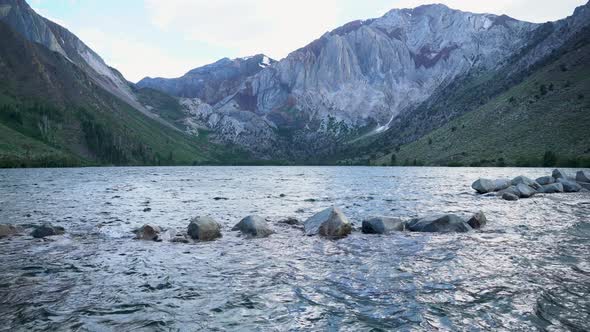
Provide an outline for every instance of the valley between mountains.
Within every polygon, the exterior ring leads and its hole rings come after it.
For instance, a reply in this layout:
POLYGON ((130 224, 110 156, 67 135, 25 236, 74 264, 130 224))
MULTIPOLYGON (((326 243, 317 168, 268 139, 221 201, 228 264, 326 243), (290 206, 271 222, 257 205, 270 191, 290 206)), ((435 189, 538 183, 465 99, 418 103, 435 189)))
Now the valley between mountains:
POLYGON ((0 0, 0 167, 122 165, 285 164, 497 166, 590 166, 590 2, 576 9, 572 15, 561 20, 539 24, 520 21, 507 16, 463 12, 440 5, 426 5, 411 9, 394 9, 375 19, 354 21, 326 33, 279 60, 260 54, 238 59, 224 59, 190 71, 178 78, 145 78, 133 84, 70 31, 36 13, 24 0, 0 0))

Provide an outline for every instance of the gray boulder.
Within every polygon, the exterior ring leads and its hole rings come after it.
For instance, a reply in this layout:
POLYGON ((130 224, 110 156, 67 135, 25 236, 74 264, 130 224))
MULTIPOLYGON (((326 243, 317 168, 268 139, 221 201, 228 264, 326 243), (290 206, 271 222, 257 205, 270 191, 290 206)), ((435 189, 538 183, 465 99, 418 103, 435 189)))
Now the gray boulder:
POLYGON ((266 220, 258 216, 248 216, 243 219, 237 224, 232 228, 232 231, 240 231, 244 234, 253 237, 260 238, 267 237, 274 233, 267 224, 266 220))
POLYGON ((500 191, 497 194, 498 196, 502 196, 507 193, 515 196, 520 197, 520 192, 517 188, 516 186, 510 186, 510 187, 500 191))
POLYGON ((520 184, 524 184, 536 190, 542 188, 540 184, 533 180, 527 177, 523 176, 519 176, 515 178, 511 181, 511 185, 517 186, 520 184))
POLYGON ((0 238, 5 237, 16 235, 22 230, 18 227, 13 225, 5 224, 0 224, 0 238))
POLYGON ((590 183, 590 171, 578 171, 576 175, 576 180, 577 182, 590 183))
POLYGON ((582 192, 584 190, 586 190, 590 191, 590 183, 582 182, 578 182, 578 186, 579 184, 582 188, 582 192))
POLYGON ((573 181, 562 178, 559 178, 557 179, 558 183, 563 184, 564 192, 572 193, 570 192, 579 192, 582 188, 583 187, 579 184, 573 181))
POLYGON ((447 214, 445 215, 435 215, 426 217, 421 219, 417 219, 410 221, 407 225, 408 229, 413 232, 439 232, 443 233, 452 232, 468 232, 473 228, 459 216, 452 214, 447 214))
POLYGON ((61 235, 65 233, 65 231, 63 227, 58 226, 54 226, 52 225, 47 223, 40 226, 35 227, 31 234, 34 238, 43 238, 49 236, 61 235))
POLYGON ((345 237, 352 232, 352 226, 350 222, 339 208, 333 207, 324 210, 316 214, 305 221, 304 226, 305 234, 309 236, 318 235, 333 238, 338 238, 345 237))
POLYGON ((496 191, 505 189, 510 186, 510 181, 503 179, 492 180, 480 178, 472 184, 472 188, 478 192, 478 193, 483 194, 496 191))
POLYGON ((520 193, 519 197, 522 198, 529 198, 533 196, 538 192, 529 186, 523 183, 521 183, 516 186, 516 188, 520 193))
POLYGON ((139 240, 150 241, 159 241, 160 239, 160 235, 162 231, 160 227, 152 225, 147 224, 134 231, 136 235, 135 239, 139 240))
POLYGON ((543 186, 548 185, 554 183, 555 183, 556 179, 551 176, 545 176, 536 179, 536 182, 543 186))
POLYGON ((211 241, 221 237, 221 228, 220 224, 216 222, 213 218, 206 216, 203 217, 199 216, 192 219, 188 226, 187 233, 192 239, 202 241, 211 241))
POLYGON ((478 211, 478 212, 471 216, 467 221, 468 224, 474 229, 478 229, 486 225, 487 223, 487 219, 483 211, 478 211))
POLYGON ((502 197, 503 199, 509 201, 515 201, 519 200, 519 196, 512 193, 506 192, 502 194, 502 197))
POLYGON ((373 217, 363 221, 362 224, 362 232, 366 234, 385 234, 396 231, 404 231, 405 227, 404 223, 401 219, 397 218, 385 217, 373 217))
POLYGON ((556 179, 574 180, 575 180, 576 176, 570 172, 562 169, 554 169, 552 173, 552 177, 556 179))
POLYGON ((543 188, 543 192, 546 193, 550 194, 551 193, 560 193, 564 192, 564 188, 562 183, 551 183, 553 184, 544 185, 543 188))

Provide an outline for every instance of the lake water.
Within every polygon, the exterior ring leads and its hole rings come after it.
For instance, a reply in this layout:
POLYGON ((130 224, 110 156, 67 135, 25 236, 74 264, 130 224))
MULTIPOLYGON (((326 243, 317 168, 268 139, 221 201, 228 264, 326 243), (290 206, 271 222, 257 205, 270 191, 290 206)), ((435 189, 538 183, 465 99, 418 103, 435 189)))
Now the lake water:
POLYGON ((516 202, 476 195, 469 185, 479 177, 511 178, 522 174, 534 178, 552 173, 547 169, 473 168, 262 167, 156 167, 152 168, 112 168, 0 170, 0 223, 27 224, 51 223, 65 227, 66 235, 40 240, 25 236, 0 240, 0 330, 208 330, 262 330, 266 331, 309 330, 373 331, 388 330, 590 330, 590 193, 541 195, 516 202), (408 218, 437 213, 485 212, 489 224, 481 230, 462 234, 398 233, 384 236, 364 235, 357 230, 347 238, 337 241, 303 236, 301 230, 275 222, 282 218, 292 216, 302 220, 333 204, 342 208, 358 229, 364 217, 382 215, 408 218), (194 244, 135 241, 131 230, 146 223, 184 230, 192 217, 208 214, 223 224, 223 238, 213 242, 194 244), (253 213, 268 218, 277 234, 265 239, 247 239, 230 230, 240 219, 253 213))

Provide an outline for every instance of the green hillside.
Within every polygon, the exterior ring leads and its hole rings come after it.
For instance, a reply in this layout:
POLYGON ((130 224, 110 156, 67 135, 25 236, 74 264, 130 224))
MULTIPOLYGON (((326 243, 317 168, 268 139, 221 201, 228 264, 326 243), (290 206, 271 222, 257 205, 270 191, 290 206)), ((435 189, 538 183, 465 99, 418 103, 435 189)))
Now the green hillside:
POLYGON ((31 43, 4 24, 0 23, 0 130, 0 167, 96 165, 183 165, 239 162, 244 154, 231 148, 218 146, 208 142, 206 135, 190 136, 148 117, 100 88, 80 69, 59 54, 52 52, 40 45, 31 43))
POLYGON ((529 166, 554 165, 589 166, 590 161, 590 46, 586 43, 578 43, 567 52, 537 70, 520 83, 492 99, 474 111, 453 120, 416 141, 399 147, 389 153, 371 158, 371 163, 377 165, 390 164, 405 165, 469 165, 473 166, 506 165, 529 166))

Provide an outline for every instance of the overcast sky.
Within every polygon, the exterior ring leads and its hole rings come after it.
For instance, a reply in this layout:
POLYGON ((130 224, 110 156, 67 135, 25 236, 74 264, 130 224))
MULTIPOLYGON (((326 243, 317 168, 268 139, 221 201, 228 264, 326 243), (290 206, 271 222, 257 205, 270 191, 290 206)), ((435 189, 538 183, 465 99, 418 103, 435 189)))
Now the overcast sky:
POLYGON ((518 19, 533 22, 553 21, 570 15, 577 6, 584 4, 586 0, 416 0, 173 0, 28 0, 31 6, 44 16, 68 28, 104 58, 107 63, 121 71, 128 80, 135 82, 146 76, 177 77, 191 69, 227 57, 233 58, 263 53, 277 59, 285 57, 289 52, 305 45, 324 33, 352 20, 379 17, 392 8, 410 8, 434 2, 443 3, 452 8, 481 13, 505 14, 518 19))

